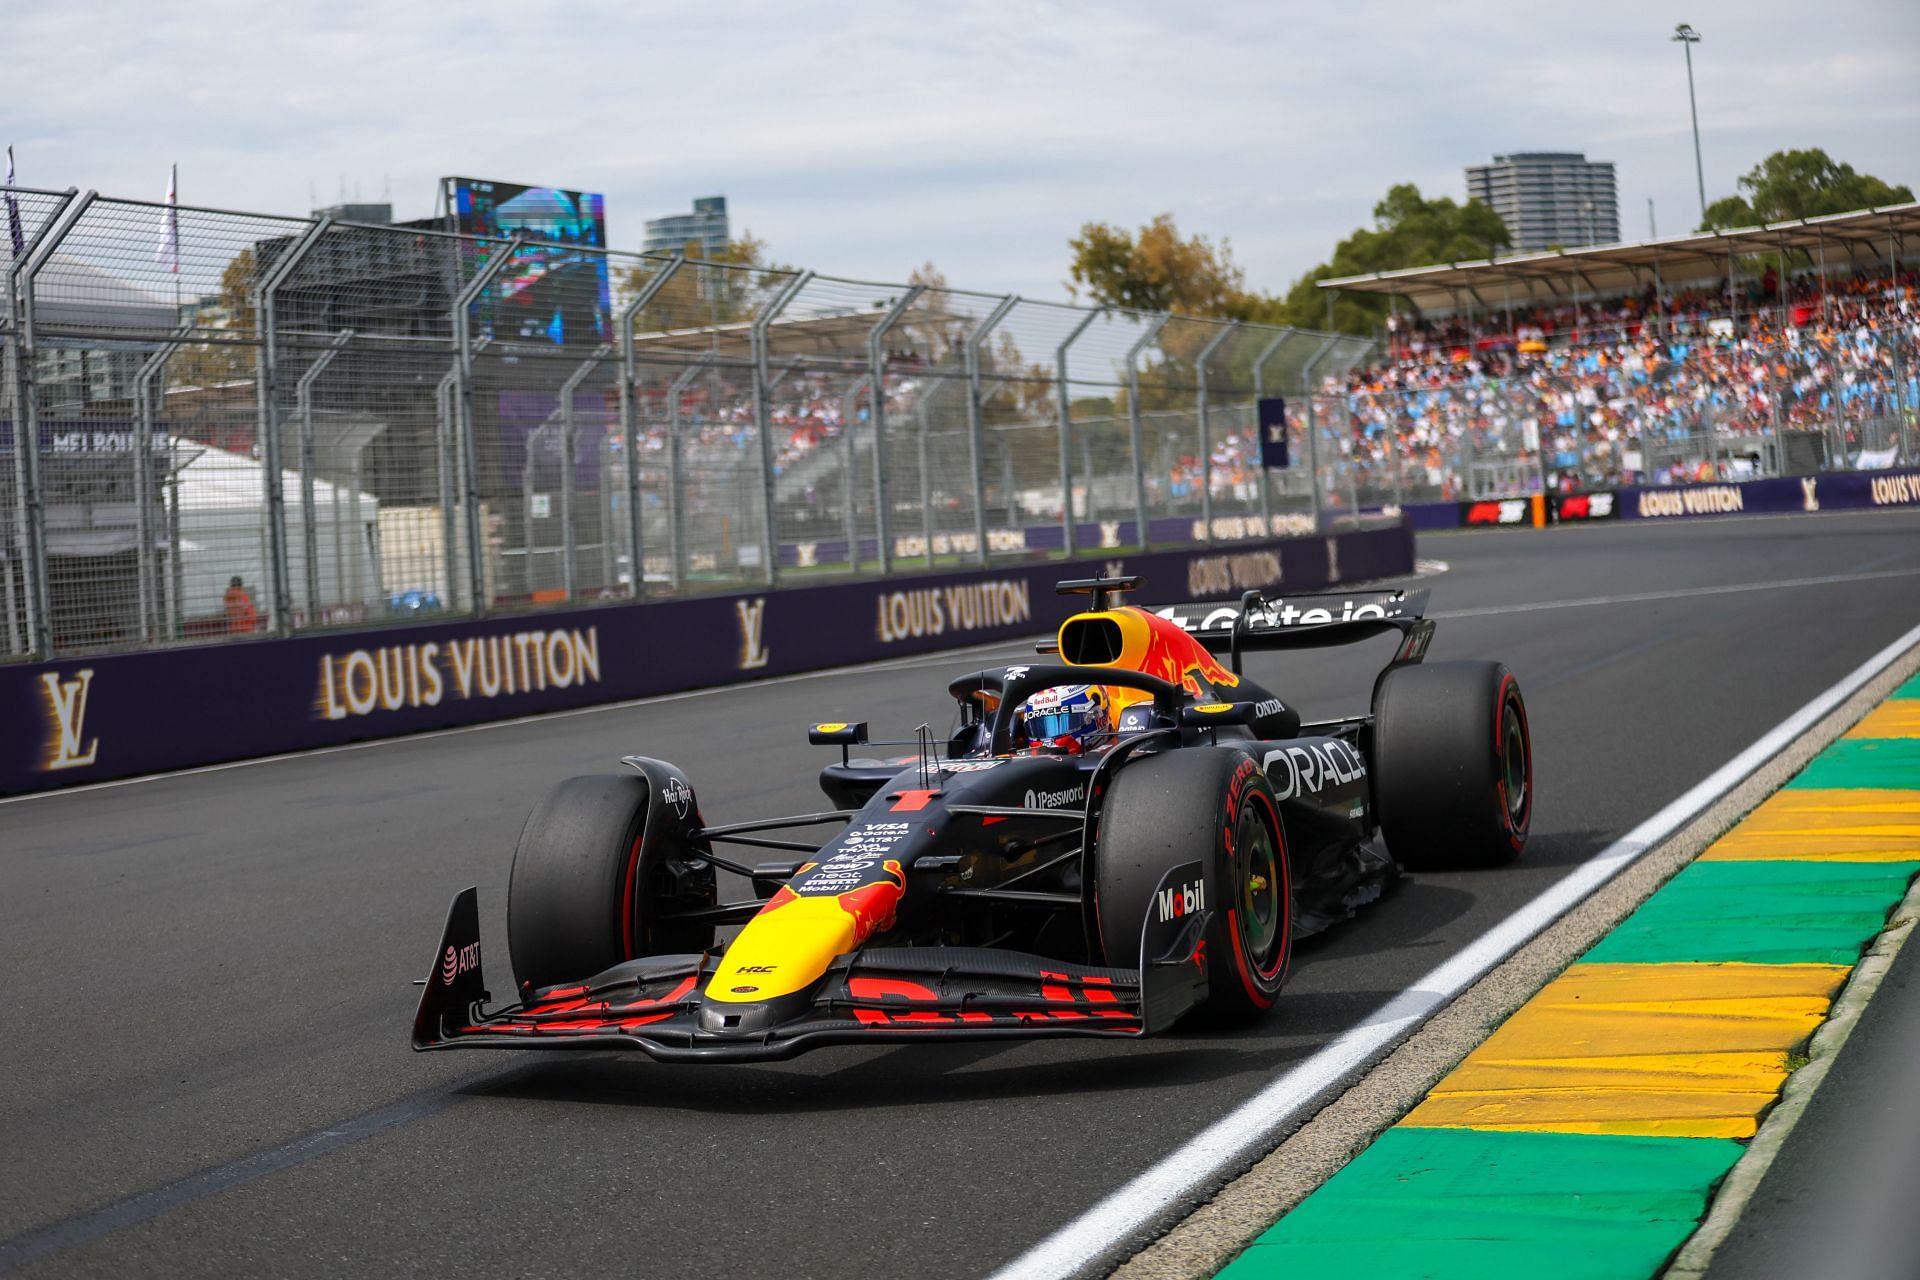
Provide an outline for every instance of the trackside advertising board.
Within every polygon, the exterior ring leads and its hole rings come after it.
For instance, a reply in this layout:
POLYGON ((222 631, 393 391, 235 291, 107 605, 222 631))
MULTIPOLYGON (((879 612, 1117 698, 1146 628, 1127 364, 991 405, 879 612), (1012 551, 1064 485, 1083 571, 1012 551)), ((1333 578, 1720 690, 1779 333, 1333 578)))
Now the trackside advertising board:
MULTIPOLYGON (((1758 514, 1786 514, 1839 510, 1863 510, 1920 505, 1920 470, 1834 472, 1808 476, 1656 487, 1628 486, 1621 489, 1550 495, 1544 514, 1546 523, 1581 523, 1620 519, 1681 519, 1758 514)), ((1404 515, 1418 531, 1489 527, 1537 527, 1531 496, 1513 498, 1412 504, 1365 509, 1369 514, 1404 515)))
POLYGON ((1234 598, 1247 589, 1313 591, 1412 571, 1413 531, 1405 524, 1333 535, 817 586, 750 594, 501 616, 0 667, 0 793, 16 793, 544 712, 1048 632, 1074 608, 1054 592, 1055 581, 1094 572, 1145 574, 1142 602, 1234 598))

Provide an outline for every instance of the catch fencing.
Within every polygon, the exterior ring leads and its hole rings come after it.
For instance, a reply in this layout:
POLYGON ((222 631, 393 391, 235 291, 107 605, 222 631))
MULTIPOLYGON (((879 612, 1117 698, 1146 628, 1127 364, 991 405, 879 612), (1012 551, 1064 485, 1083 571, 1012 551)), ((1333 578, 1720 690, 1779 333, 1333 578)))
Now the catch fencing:
POLYGON ((377 226, 8 188, 19 226, 0 327, 6 362, 0 425, 0 656, 32 659, 594 603, 666 598, 884 574, 1320 529, 1344 452, 1337 422, 1305 390, 1365 362, 1374 346, 1365 338, 1029 300, 926 283, 878 283, 693 257, 622 253, 584 244, 457 235, 438 222, 377 226), (1261 467, 1255 402, 1288 396, 1291 469, 1261 467))

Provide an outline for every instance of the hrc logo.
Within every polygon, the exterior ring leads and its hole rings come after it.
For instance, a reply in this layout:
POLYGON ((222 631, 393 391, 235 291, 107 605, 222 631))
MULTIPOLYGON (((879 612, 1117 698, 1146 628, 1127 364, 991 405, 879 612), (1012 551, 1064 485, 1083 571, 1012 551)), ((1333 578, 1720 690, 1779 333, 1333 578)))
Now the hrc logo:
POLYGON ((48 749, 42 768, 49 771, 91 766, 97 758, 98 738, 84 742, 84 725, 93 669, 81 669, 73 679, 63 681, 57 672, 47 672, 40 677, 49 725, 48 749))

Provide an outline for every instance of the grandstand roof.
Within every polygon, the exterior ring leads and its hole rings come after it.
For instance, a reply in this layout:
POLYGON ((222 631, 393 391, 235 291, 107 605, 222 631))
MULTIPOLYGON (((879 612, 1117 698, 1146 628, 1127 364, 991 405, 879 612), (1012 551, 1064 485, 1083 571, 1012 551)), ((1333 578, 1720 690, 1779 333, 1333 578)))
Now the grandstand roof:
POLYGON ((1912 251, 1907 247, 1920 228, 1920 201, 1861 211, 1667 238, 1364 274, 1318 281, 1320 288, 1400 296, 1424 311, 1459 311, 1471 305, 1494 311, 1506 305, 1569 300, 1576 291, 1590 297, 1641 291, 1652 284, 1657 274, 1666 286, 1725 277, 1729 257, 1799 250, 1839 271, 1864 259, 1878 266, 1912 251))

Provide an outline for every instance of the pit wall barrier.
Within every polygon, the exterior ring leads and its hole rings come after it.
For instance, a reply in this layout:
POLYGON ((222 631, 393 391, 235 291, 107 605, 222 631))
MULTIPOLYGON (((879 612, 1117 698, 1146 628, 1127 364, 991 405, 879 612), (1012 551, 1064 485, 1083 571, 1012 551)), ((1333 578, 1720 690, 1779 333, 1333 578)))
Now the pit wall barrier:
POLYGON ((1372 509, 1378 513, 1403 515, 1417 531, 1434 531, 1484 527, 1544 527, 1549 524, 1621 519, 1678 519, 1763 514, 1786 514, 1920 506, 1920 470, 1822 473, 1818 475, 1671 486, 1635 486, 1573 494, 1536 495, 1502 499, 1418 504, 1372 509))
POLYGON ((0 793, 27 792, 599 704, 1036 634, 1068 612, 1053 590, 1057 580, 1094 573, 1145 575, 1144 601, 1231 599, 1248 589, 1305 592, 1410 573, 1414 562, 1414 530, 1403 520, 1396 525, 1329 535, 853 582, 749 594, 618 605, 85 658, 0 668, 0 793))

